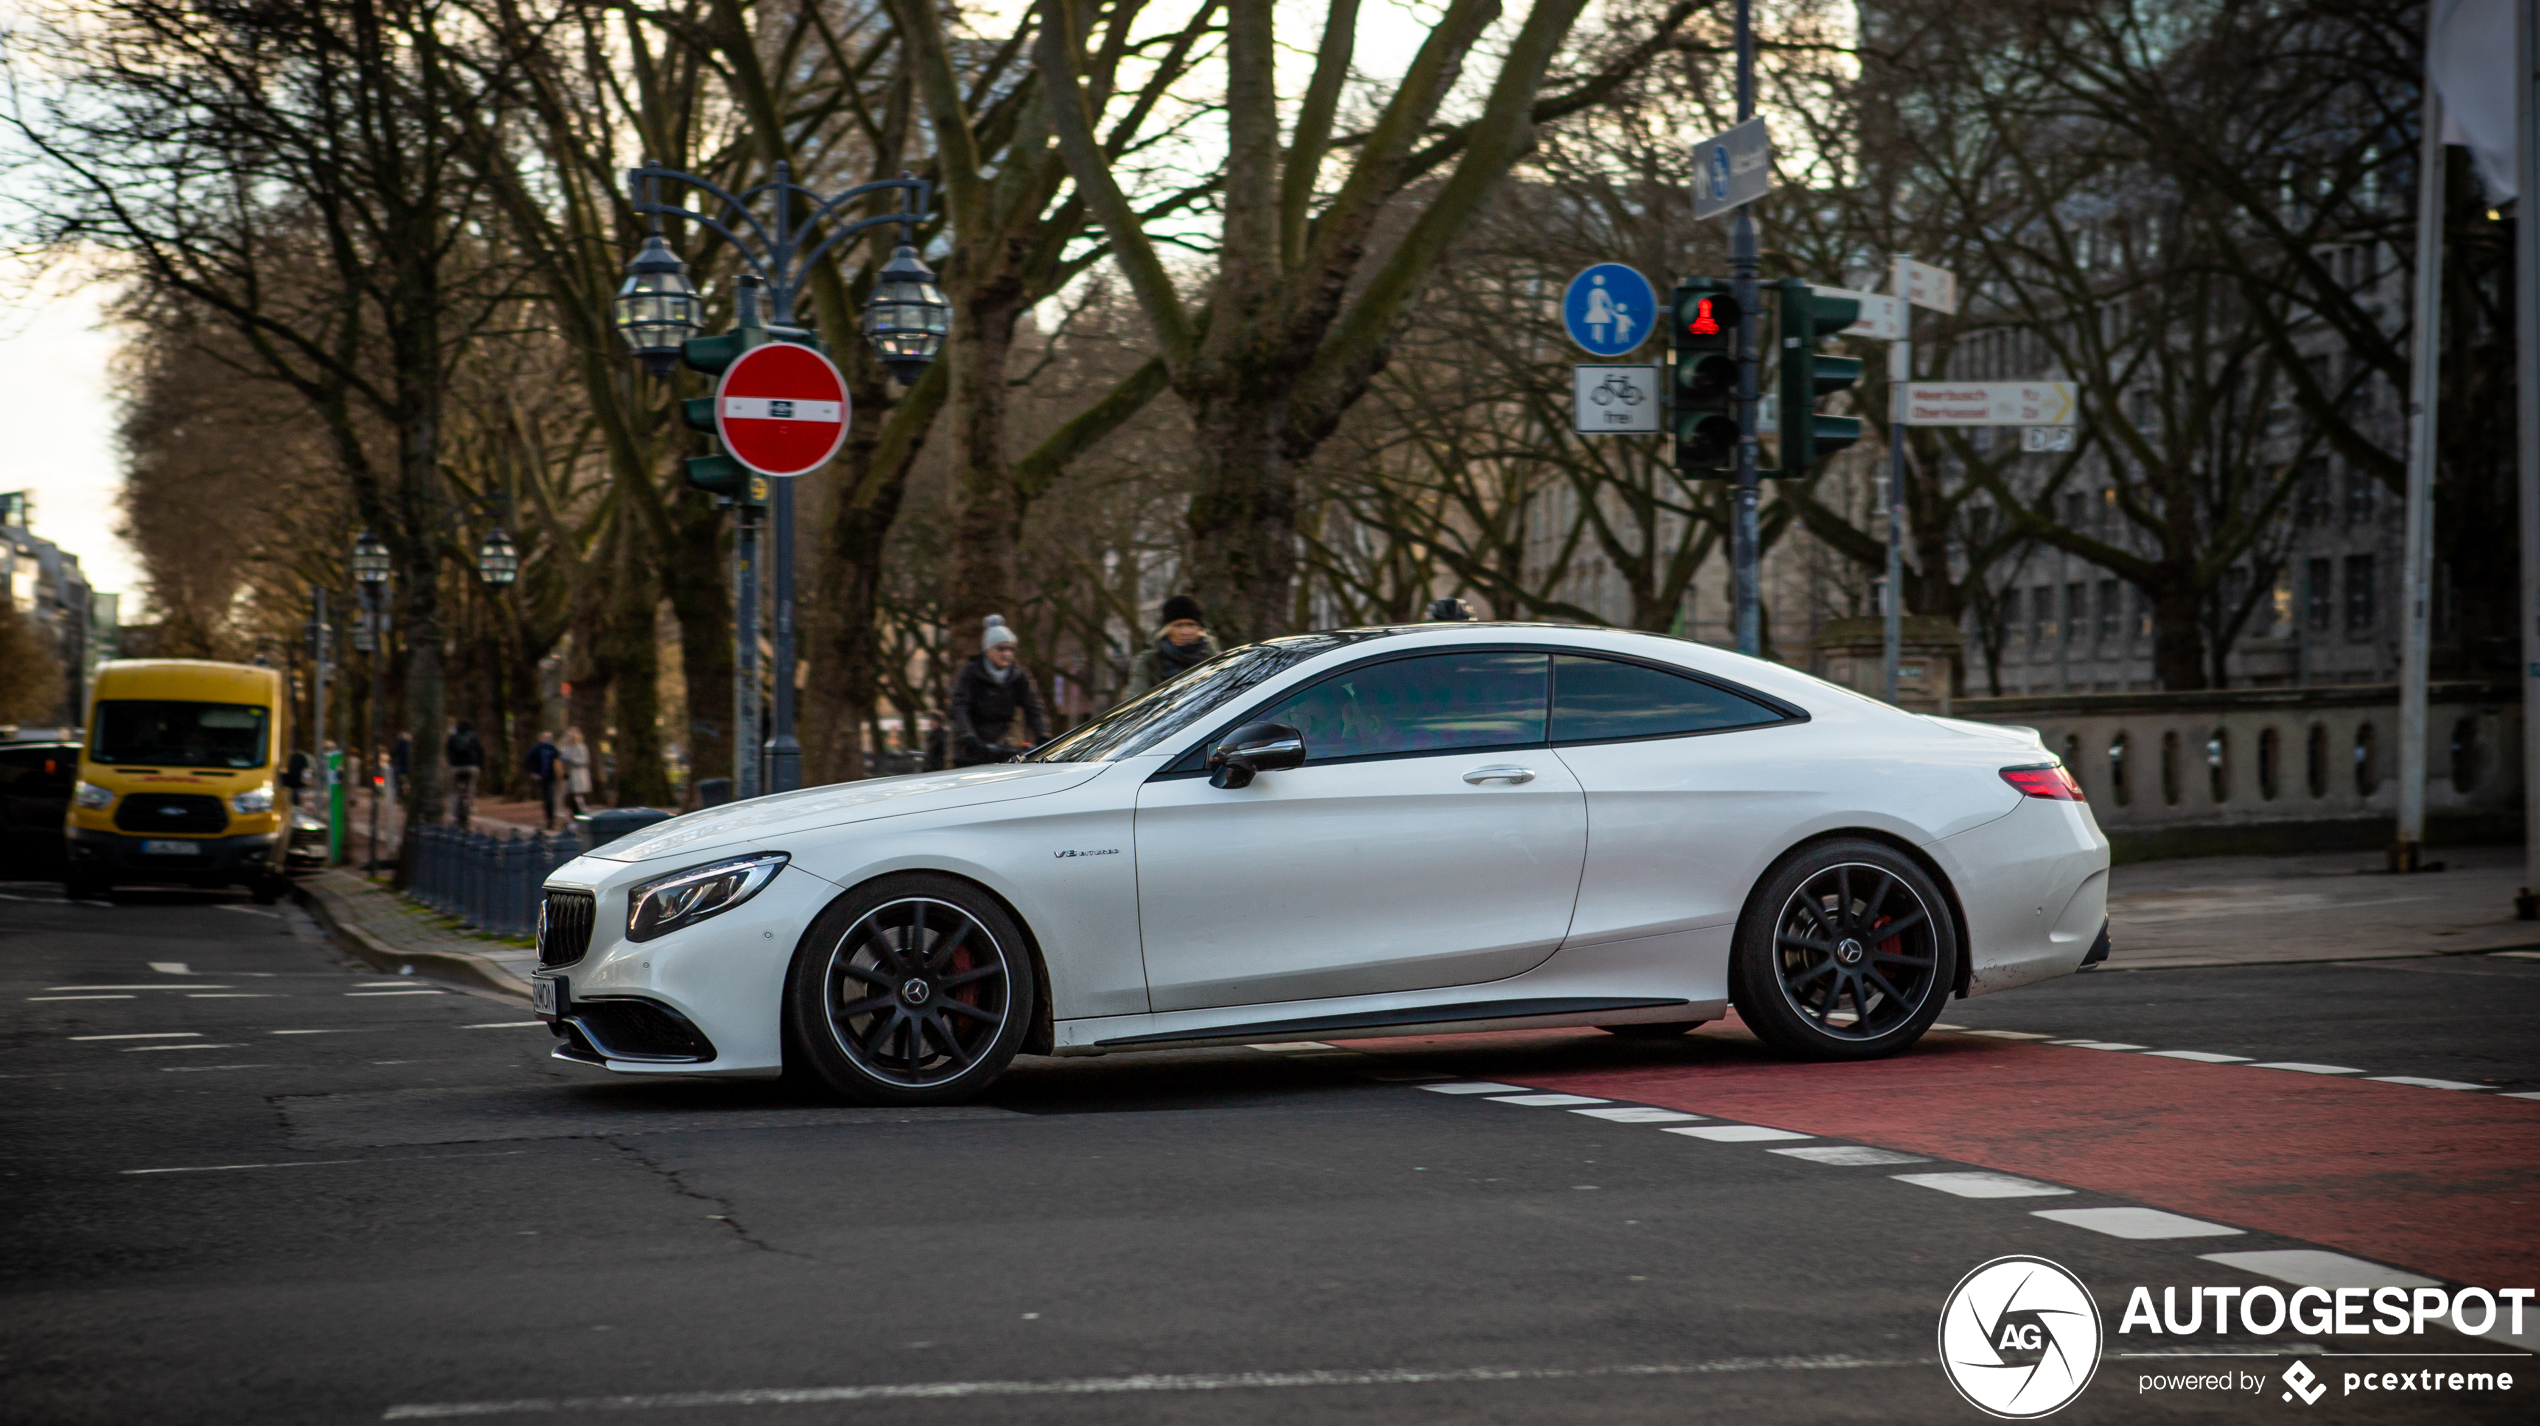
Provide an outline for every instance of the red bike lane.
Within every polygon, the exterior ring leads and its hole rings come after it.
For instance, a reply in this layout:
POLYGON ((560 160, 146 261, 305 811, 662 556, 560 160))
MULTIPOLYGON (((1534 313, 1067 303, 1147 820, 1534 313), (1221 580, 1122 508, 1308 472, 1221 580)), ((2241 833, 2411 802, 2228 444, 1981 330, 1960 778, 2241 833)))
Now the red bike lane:
POLYGON ((1849 1064, 1801 1063, 1769 1058, 1733 1020, 1690 1036, 1699 1062, 1583 1067, 1598 1046, 1579 1031, 1350 1042, 1347 1047, 1382 1058, 1460 1049, 1464 1068, 1508 1082, 1678 1110, 1930 1155, 2103 1193, 2245 1228, 2274 1232, 2459 1282, 2493 1287, 2540 1286, 2540 1102, 2256 1068, 1935 1032, 1897 1058, 1849 1064))

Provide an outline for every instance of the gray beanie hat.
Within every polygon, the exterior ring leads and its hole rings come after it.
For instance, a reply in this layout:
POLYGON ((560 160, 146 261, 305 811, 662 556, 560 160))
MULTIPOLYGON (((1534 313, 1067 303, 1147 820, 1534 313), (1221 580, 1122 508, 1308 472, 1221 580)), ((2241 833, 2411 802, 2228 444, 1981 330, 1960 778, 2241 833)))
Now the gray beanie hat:
POLYGON ((1014 645, 1017 641, 1016 636, 1006 624, 1000 614, 990 614, 985 620, 981 647, 983 651, 1001 645, 1014 645))

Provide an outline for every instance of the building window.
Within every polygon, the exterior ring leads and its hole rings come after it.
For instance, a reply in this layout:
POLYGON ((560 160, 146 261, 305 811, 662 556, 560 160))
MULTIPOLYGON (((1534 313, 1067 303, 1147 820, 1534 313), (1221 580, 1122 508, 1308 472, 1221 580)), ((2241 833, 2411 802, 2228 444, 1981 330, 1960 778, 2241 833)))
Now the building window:
POLYGON ((2056 589, 2050 585, 2034 586, 2030 594, 2029 640, 2033 649, 2043 649, 2055 631, 2052 604, 2056 589))
POLYGON ((2349 525, 2369 524, 2375 516, 2378 496, 2378 483, 2369 473, 2359 470, 2350 470, 2347 475, 2345 518, 2349 525))
POLYGON ((2099 584, 2099 611, 2098 638, 2103 645, 2115 645, 2121 628, 2120 583, 2114 579, 2102 579, 2099 584))
POLYGON ((2061 631, 2063 643, 2068 646, 2074 643, 2087 618, 2087 586, 2079 581, 2065 585, 2065 599, 2064 618, 2061 631))
POLYGON ((2327 558, 2312 558, 2306 562, 2305 585, 2306 614, 2308 627, 2316 631, 2325 631, 2332 627, 2334 588, 2333 561, 2327 558))
POLYGON ((2349 634, 2366 632, 2377 626, 2378 614, 2375 572, 2375 556, 2371 554, 2357 554, 2346 557, 2345 580, 2346 627, 2349 634))
POLYGON ((2331 491, 2327 460, 2315 459, 2304 463, 2298 478, 2297 518, 2304 526, 2319 525, 2328 522, 2331 505, 2331 491))

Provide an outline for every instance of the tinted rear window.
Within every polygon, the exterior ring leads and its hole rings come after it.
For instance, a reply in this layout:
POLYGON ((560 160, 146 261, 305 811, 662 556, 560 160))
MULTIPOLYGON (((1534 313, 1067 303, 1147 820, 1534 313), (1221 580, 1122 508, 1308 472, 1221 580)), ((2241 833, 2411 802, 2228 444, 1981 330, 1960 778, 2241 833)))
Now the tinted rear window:
POLYGON ((1556 657, 1550 735, 1553 742, 1605 741, 1686 734, 1783 722, 1786 717, 1781 711, 1699 680, 1634 663, 1564 654, 1556 657))

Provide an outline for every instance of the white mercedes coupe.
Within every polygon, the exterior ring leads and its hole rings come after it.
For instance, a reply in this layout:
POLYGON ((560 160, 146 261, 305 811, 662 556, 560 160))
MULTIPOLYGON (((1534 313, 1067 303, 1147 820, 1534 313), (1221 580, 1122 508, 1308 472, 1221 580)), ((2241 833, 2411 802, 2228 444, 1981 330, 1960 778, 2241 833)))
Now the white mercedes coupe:
POLYGON ((1245 1042, 1587 1025, 1632 1037, 1673 1036, 1736 1009, 1761 1040, 1793 1056, 1857 1060, 1911 1046, 1947 1002, 2062 975, 2105 958, 2108 846, 2072 777, 2031 731, 1910 714, 1781 666, 1662 635, 1536 624, 1432 623, 1290 636, 1231 650, 1013 763, 810 788, 686 814, 595 849, 549 877, 539 923, 535 1002, 560 1039, 557 1056, 634 1074, 802 1075, 867 1104, 943 1103, 978 1094, 1020 1053, 1063 1056, 1245 1042))

